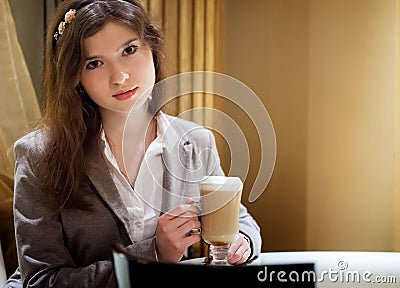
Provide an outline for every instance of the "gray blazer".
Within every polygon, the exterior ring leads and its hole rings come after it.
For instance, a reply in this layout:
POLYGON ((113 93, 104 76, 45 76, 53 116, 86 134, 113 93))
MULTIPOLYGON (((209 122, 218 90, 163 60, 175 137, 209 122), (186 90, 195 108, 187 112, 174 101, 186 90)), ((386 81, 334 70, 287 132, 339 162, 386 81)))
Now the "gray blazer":
MULTIPOLYGON (((103 148, 93 149, 87 157, 87 180, 80 188, 78 196, 74 194, 59 213, 49 203, 48 197, 39 188, 32 164, 42 157, 44 143, 43 134, 36 130, 15 142, 14 151, 16 156, 15 179, 14 211, 19 267, 4 287, 21 287, 21 277, 26 287, 117 287, 112 258, 112 245, 121 242, 128 251, 139 256, 155 258, 155 238, 134 243, 130 232, 134 227, 106 165, 102 154, 103 148)), ((191 122, 165 115, 170 123, 163 139, 164 146, 162 156, 164 167, 164 174, 162 204, 162 211, 167 211, 179 204, 184 203, 186 198, 200 195, 195 181, 206 175, 223 175, 213 134, 208 130, 191 122)), ((260 229, 253 217, 248 213, 246 207, 241 204, 240 219, 240 231, 250 239, 252 250, 252 259, 261 252, 261 242, 260 229)))

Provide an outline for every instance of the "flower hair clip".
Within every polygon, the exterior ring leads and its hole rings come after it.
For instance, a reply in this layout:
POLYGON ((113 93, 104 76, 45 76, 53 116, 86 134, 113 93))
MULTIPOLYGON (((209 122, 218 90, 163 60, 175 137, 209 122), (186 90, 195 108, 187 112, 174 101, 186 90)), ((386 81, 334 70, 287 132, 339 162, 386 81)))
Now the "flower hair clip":
POLYGON ((65 14, 64 19, 64 21, 61 21, 58 26, 58 29, 53 36, 56 41, 58 40, 58 37, 62 35, 65 29, 66 24, 67 24, 71 23, 74 18, 75 18, 76 14, 77 11, 75 9, 71 9, 65 14))

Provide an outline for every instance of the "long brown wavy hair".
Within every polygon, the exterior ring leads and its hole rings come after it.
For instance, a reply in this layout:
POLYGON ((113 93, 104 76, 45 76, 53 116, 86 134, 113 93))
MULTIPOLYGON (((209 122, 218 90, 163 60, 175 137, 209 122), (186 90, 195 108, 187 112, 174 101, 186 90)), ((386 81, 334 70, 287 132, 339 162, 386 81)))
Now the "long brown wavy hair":
MULTIPOLYGON (((86 57, 83 43, 85 38, 94 35, 110 21, 116 21, 126 24, 132 28, 146 45, 152 50, 157 82, 163 79, 164 41, 161 31, 158 27, 151 23, 147 11, 136 0, 68 0, 63 2, 57 7, 47 31, 45 50, 43 89, 45 100, 43 115, 38 128, 42 128, 46 135, 45 157, 38 163, 40 172, 38 176, 43 188, 60 208, 65 204, 72 192, 77 190, 85 176, 85 154, 90 149, 98 149, 96 145, 99 139, 101 130, 101 120, 98 107, 79 86, 79 81, 86 57), (58 41, 53 37, 65 15, 71 9, 75 9, 77 13, 73 21, 67 24, 63 33, 57 37, 58 41)), ((157 107, 157 99, 152 99, 152 106, 157 107)))

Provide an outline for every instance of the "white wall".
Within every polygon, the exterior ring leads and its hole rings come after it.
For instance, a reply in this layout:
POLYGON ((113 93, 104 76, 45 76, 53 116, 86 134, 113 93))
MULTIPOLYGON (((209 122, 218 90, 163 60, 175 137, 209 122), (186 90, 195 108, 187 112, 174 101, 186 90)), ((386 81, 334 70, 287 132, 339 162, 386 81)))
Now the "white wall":
POLYGON ((400 198, 395 192, 398 179, 395 174, 399 166, 395 163, 398 96, 398 29, 399 12, 397 0, 226 0, 226 11, 224 72, 235 77, 252 88, 267 107, 275 126, 278 147, 276 167, 269 186, 260 198, 247 206, 261 224, 264 239, 263 250, 393 250, 395 246, 395 212, 400 206, 395 201, 400 198))
POLYGON ((310 57, 308 110, 307 223, 307 249, 393 250, 394 222, 395 113, 397 98, 397 8, 395 0, 310 0, 310 57))

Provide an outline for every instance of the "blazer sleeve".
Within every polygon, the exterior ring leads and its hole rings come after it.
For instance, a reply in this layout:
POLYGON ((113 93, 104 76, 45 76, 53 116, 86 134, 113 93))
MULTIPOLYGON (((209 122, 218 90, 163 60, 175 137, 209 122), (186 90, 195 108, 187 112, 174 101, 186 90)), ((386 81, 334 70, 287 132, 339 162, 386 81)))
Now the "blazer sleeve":
POLYGON ((16 159, 14 195, 14 217, 16 233, 16 239, 19 268, 24 287, 116 287, 117 283, 114 273, 112 261, 100 261, 92 263, 86 267, 77 267, 71 257, 63 239, 63 231, 59 216, 58 210, 50 204, 49 197, 40 188, 36 174, 34 164, 43 156, 37 144, 32 138, 21 138, 14 144, 14 151, 16 159))
MULTIPOLYGON (((252 215, 248 211, 244 204, 241 204, 240 209, 239 230, 245 237, 249 241, 251 248, 251 253, 247 261, 250 261, 257 257, 261 252, 262 239, 261 237, 260 228, 258 224, 252 215)), ((215 138, 211 131, 209 133, 210 149, 209 158, 208 165, 212 167, 208 167, 207 171, 212 171, 212 175, 224 175, 223 169, 220 164, 220 160, 218 151, 216 145, 215 138)))

